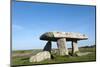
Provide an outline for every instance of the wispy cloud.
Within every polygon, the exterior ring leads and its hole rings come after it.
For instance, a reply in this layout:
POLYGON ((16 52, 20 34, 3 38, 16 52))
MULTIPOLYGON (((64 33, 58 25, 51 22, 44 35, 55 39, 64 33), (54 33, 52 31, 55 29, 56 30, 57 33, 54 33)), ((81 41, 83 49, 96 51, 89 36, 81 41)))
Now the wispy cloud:
POLYGON ((16 24, 13 24, 12 27, 13 30, 23 30, 25 28, 21 26, 16 24))

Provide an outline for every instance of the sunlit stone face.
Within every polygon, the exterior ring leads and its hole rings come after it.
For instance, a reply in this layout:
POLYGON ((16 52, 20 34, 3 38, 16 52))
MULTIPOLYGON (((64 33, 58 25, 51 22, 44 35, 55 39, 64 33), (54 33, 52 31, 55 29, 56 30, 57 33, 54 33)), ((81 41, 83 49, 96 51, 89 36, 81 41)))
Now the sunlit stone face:
POLYGON ((46 40, 57 41, 57 39, 62 38, 66 38, 66 40, 74 40, 72 39, 79 40, 84 40, 89 38, 84 34, 77 33, 71 32, 47 32, 45 33, 42 35, 41 35, 40 39, 42 40, 46 40))

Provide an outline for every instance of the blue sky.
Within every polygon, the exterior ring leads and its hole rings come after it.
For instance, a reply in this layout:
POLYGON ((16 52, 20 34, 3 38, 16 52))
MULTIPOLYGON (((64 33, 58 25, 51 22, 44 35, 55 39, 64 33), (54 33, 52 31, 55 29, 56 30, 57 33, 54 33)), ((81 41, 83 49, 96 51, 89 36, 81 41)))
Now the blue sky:
MULTIPOLYGON (((46 42, 47 41, 41 41, 39 38, 43 33, 51 31, 68 32, 78 32, 84 34, 85 34, 90 38, 87 40, 83 40, 78 42, 79 47, 80 46, 93 45, 95 42, 95 6, 88 6, 72 5, 52 4, 42 3, 20 2, 13 2, 12 5, 12 48, 13 50, 17 50, 34 49, 41 49, 45 46, 46 42)), ((53 44, 52 47, 55 48, 56 48, 56 43, 51 43, 53 44)), ((68 47, 71 47, 71 42, 68 42, 68 47)))

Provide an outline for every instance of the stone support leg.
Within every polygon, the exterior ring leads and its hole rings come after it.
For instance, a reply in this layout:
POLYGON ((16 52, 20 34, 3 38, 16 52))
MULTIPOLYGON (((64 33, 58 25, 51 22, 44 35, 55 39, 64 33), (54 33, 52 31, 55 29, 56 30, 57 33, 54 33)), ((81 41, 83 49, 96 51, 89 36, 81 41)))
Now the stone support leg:
POLYGON ((66 39, 64 38, 59 39, 57 40, 57 44, 59 51, 60 56, 68 55, 68 47, 67 50, 65 46, 66 44, 66 39))
POLYGON ((47 51, 51 52, 51 41, 48 41, 43 50, 43 51, 47 51))
POLYGON ((79 51, 78 47, 77 40, 73 40, 72 43, 72 54, 74 54, 79 51))

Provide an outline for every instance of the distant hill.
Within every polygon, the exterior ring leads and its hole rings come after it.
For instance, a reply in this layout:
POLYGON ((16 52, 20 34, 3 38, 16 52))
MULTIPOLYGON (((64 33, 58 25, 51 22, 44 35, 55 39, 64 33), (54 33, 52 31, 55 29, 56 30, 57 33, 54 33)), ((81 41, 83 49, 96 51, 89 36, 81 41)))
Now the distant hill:
POLYGON ((90 46, 83 46, 79 48, 91 48, 96 47, 96 45, 92 45, 90 46))

